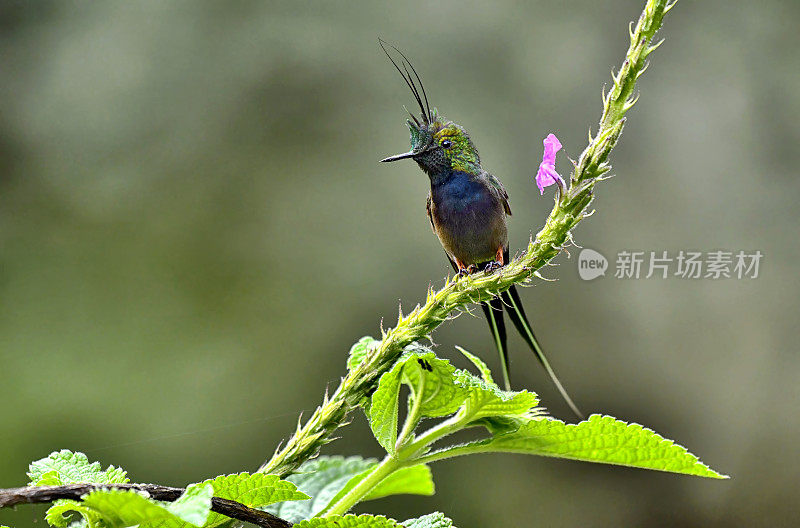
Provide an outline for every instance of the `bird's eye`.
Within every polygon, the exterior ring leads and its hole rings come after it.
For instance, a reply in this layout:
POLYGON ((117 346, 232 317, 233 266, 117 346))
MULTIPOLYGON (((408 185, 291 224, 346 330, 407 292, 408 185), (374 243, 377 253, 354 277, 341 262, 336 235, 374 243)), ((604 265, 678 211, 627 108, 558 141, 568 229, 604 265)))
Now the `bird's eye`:
POLYGON ((445 140, 441 142, 441 146, 446 149, 450 148, 451 146, 451 141, 446 139, 447 140, 445 140))

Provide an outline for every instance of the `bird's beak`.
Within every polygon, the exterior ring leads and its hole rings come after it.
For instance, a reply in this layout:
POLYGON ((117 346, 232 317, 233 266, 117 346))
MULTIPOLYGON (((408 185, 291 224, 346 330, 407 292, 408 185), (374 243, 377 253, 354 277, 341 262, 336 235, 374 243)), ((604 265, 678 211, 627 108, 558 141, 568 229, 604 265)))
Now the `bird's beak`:
POLYGON ((412 158, 420 153, 413 150, 405 153, 400 154, 392 156, 386 158, 381 160, 381 162, 392 162, 404 159, 412 158))

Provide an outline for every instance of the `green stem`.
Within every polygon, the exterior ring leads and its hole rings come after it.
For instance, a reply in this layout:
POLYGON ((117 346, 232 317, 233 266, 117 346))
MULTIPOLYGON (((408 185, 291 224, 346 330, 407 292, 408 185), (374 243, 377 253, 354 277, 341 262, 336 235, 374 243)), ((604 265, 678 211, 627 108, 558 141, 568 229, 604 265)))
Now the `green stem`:
POLYGON ((440 439, 455 433, 463 428, 466 422, 466 418, 459 413, 447 420, 428 430, 396 453, 396 457, 411 465, 415 465, 419 463, 419 459, 416 455, 424 451, 428 447, 440 439))
POLYGON ((603 111, 597 133, 582 153, 571 175, 569 188, 560 193, 544 226, 521 254, 496 273, 479 273, 461 278, 448 279, 439 291, 429 290, 425 303, 404 316, 400 316, 395 327, 384 332, 381 340, 359 365, 349 372, 334 393, 325 399, 304 425, 300 426, 284 447, 260 467, 259 471, 287 476, 304 462, 318 454, 321 447, 331 440, 334 431, 347 422, 347 416, 373 389, 381 375, 391 368, 406 346, 417 340, 424 339, 438 326, 469 304, 489 300, 514 285, 527 283, 572 240, 572 230, 589 213, 588 208, 592 201, 594 186, 611 167, 607 160, 622 132, 626 113, 636 101, 631 98, 637 80, 646 68, 646 59, 657 46, 649 45, 664 16, 675 4, 666 0, 648 0, 635 27, 630 33, 630 45, 622 65, 613 78, 613 88, 603 97, 603 111))
MULTIPOLYGON (((415 423, 407 430, 404 426, 404 433, 398 439, 398 446, 395 453, 387 456, 371 473, 333 505, 325 511, 323 515, 327 516, 346 513, 356 504, 362 500, 382 481, 392 473, 402 468, 417 465, 426 457, 421 458, 416 456, 438 440, 462 429, 467 419, 458 414, 430 429, 420 436, 402 446, 400 441, 412 431, 418 420, 413 417, 416 411, 412 411, 405 424, 415 423)), ((415 400, 413 407, 418 407, 416 402, 421 401, 420 397, 415 400)), ((424 388, 424 382, 420 385, 424 388)), ((422 394, 421 390, 418 394, 422 394)))
POLYGON ((415 460, 415 464, 426 464, 450 458, 471 454, 486 453, 496 451, 476 443, 469 443, 436 451, 420 457, 415 460))
POLYGON ((426 379, 426 375, 420 375, 419 380, 419 384, 416 388, 413 397, 413 403, 400 434, 399 435, 395 445, 395 451, 399 451, 418 424, 421 418, 420 410, 423 403, 423 399, 426 379))
POLYGON ((371 473, 354 487, 325 512, 324 516, 339 515, 343 515, 366 496, 382 481, 391 474, 404 466, 403 462, 391 456, 387 456, 371 473))

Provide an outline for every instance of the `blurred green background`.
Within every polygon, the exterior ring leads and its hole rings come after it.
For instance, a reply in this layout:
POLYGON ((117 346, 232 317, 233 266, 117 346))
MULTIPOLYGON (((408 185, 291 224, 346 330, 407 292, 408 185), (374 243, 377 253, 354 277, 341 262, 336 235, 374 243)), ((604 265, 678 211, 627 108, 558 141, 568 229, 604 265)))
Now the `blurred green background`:
MULTIPOLYGON (((403 107, 412 97, 377 45, 378 35, 398 45, 413 58, 435 107, 470 130, 487 168, 503 180, 512 198, 512 247, 522 247, 552 207, 552 189, 541 198, 532 180, 546 133, 557 132, 569 155, 577 158, 599 116, 601 88, 627 48, 627 22, 638 17, 642 1, 446 2, 412 4, 272 2, 0 2, 0 344, 0 487, 25 485, 26 463, 63 447, 86 452, 90 458, 125 467, 134 480, 181 485, 213 475, 254 469, 343 375, 346 351, 357 338, 394 322, 399 302, 410 308, 450 271, 423 210, 428 181, 412 162, 387 166, 376 162, 409 146, 403 107)), ((576 252, 545 272, 557 282, 538 282, 522 296, 561 378, 585 411, 602 412, 646 425, 679 442, 733 480, 720 481, 522 456, 487 456, 443 462, 434 467, 439 492, 432 498, 398 497, 367 504, 363 509, 404 519, 434 510, 446 511, 461 526, 786 526, 798 518, 800 359, 797 354, 798 243, 800 72, 797 1, 740 3, 680 1, 661 35, 667 39, 640 83, 641 95, 613 157, 615 178, 598 188, 595 216, 578 227, 575 240, 612 258, 612 274, 588 283, 577 277, 576 252), (764 257, 758 280, 614 279, 613 257, 620 250, 761 250, 764 257)), ((452 345, 461 344, 497 365, 485 321, 464 315, 436 332, 439 353, 463 365, 452 345)), ((554 415, 570 419, 569 411, 516 337, 512 349, 517 386, 534 388, 554 415)), ((359 414, 326 453, 380 455, 359 414)), ((0 511, 0 522, 16 527, 43 526, 41 506, 0 511)))

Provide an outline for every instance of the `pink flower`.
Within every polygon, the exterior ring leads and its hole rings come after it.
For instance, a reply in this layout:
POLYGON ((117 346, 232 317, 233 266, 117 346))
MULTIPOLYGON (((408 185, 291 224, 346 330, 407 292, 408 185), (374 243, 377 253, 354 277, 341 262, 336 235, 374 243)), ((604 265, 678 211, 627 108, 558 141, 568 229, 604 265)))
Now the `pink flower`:
POLYGON ((562 147, 561 143, 555 135, 551 133, 543 140, 544 148, 544 152, 542 161, 540 165, 535 179, 540 190, 540 194, 543 194, 544 188, 561 181, 563 187, 564 179, 556 172, 555 167, 556 154, 562 147))

